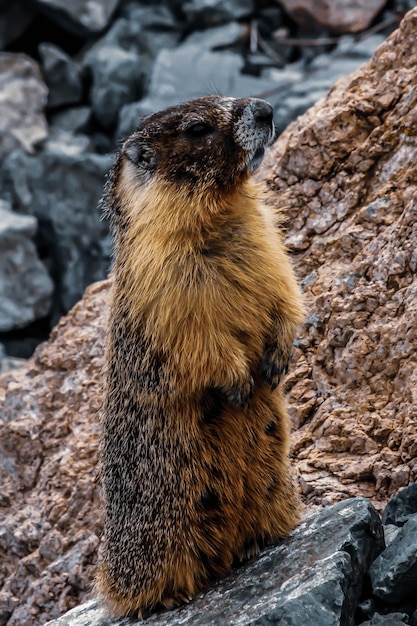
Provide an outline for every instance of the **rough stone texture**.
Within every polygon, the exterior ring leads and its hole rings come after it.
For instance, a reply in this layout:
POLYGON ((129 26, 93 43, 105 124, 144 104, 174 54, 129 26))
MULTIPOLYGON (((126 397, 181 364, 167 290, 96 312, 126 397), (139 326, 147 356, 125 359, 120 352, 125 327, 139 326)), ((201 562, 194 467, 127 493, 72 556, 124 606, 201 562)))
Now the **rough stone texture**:
POLYGON ((22 148, 29 153, 33 153, 34 147, 47 137, 47 126, 43 111, 46 104, 47 94, 47 88, 42 79, 38 65, 31 59, 23 54, 0 53, 0 159, 16 148, 22 148))
MULTIPOLYGON (((416 475, 416 286, 416 181, 415 136, 417 110, 415 85, 417 10, 407 16, 399 31, 380 47, 373 60, 334 88, 329 96, 291 126, 277 142, 261 174, 267 178, 276 201, 288 211, 288 242, 307 294, 309 313, 295 348, 288 381, 289 408, 294 421, 293 460, 307 505, 326 504, 354 495, 367 495, 381 509, 388 497, 416 475)), ((96 479, 97 441, 96 417, 100 396, 99 364, 102 352, 108 282, 90 288, 84 300, 61 322, 50 339, 23 368, 0 378, 0 473, 3 534, 0 543, 1 618, 12 614, 7 626, 41 624, 85 599, 93 577, 101 524, 99 489, 96 479)))
POLYGON ((59 25, 71 32, 83 35, 87 33, 95 33, 101 31, 107 26, 114 11, 119 3, 120 0, 29 0, 30 4, 41 9, 52 19, 56 21, 59 25))
POLYGON ((181 6, 187 20, 192 23, 201 23, 205 25, 215 25, 230 20, 237 19, 241 19, 248 16, 254 11, 254 0, 188 0, 181 6))
POLYGON ((0 623, 15 626, 41 624, 75 606, 88 593, 93 579, 102 518, 97 477, 97 415, 100 397, 99 375, 102 353, 107 291, 105 282, 90 288, 87 299, 75 307, 69 317, 63 319, 52 333, 51 342, 42 345, 25 367, 0 377, 0 482, 2 486, 0 497, 1 524, 0 530, 0 623), (92 333, 91 323, 93 318, 98 322, 92 333))
POLYGON ((44 264, 39 259, 32 239, 37 229, 37 220, 30 216, 20 216, 11 212, 8 204, 0 199, 0 332, 22 327, 39 318, 47 315, 50 309, 53 284, 44 264))
POLYGON ((385 525, 392 525, 401 526, 405 524, 412 515, 417 514, 417 483, 412 483, 406 488, 401 490, 394 496, 390 500, 384 510, 382 516, 382 523, 385 525))
MULTIPOLYGON (((380 519, 373 506, 363 498, 354 499, 311 513, 290 536, 278 546, 270 548, 200 595, 188 605, 173 611, 152 615, 146 619, 147 626, 223 626, 228 623, 237 626, 260 626, 266 624, 285 626, 304 626, 308 623, 320 626, 350 625, 363 575, 374 557, 383 547, 382 529, 380 519)), ((51 626, 106 626, 110 623, 114 626, 121 625, 125 620, 109 620, 104 610, 93 603, 75 610, 48 625, 51 626)), ((139 626, 144 621, 131 619, 130 624, 139 626)))
POLYGON ((343 33, 356 32, 365 29, 372 21, 377 14, 385 6, 385 0, 357 0, 353 4, 351 0, 333 0, 330 2, 324 2, 321 0, 277 0, 297 23, 310 30, 313 22, 317 28, 327 28, 332 31, 343 33))
POLYGON ((381 501, 417 476, 416 410, 417 392, 417 260, 416 249, 417 163, 415 156, 417 97, 415 82, 417 10, 407 14, 400 27, 362 68, 335 86, 328 96, 290 126, 277 143, 269 159, 268 181, 275 197, 288 214, 288 244, 306 292, 308 316, 296 347, 288 381, 290 411, 296 429, 292 449, 304 495, 308 502, 331 502, 336 499, 359 494, 381 501))
POLYGON ((417 514, 413 514, 407 521, 390 544, 374 561, 369 572, 374 595, 385 600, 391 604, 400 603, 416 592, 417 588, 417 514))
POLYGON ((112 162, 111 156, 98 155, 85 151, 86 146, 81 137, 79 143, 73 141, 67 144, 58 137, 58 141, 50 141, 37 157, 31 157, 17 150, 5 160, 0 175, 3 190, 8 192, 16 211, 36 217, 43 227, 42 239, 39 243, 44 250, 57 284, 53 307, 55 319, 78 301, 87 285, 106 276, 109 267, 110 249, 107 225, 102 222, 97 206, 102 190, 106 173, 112 162))
POLYGON ((41 58, 44 77, 49 90, 48 95, 48 108, 52 108, 64 105, 75 104, 80 101, 82 94, 82 84, 80 72, 76 63, 62 50, 56 46, 48 43, 44 43, 39 46, 39 53, 41 58))

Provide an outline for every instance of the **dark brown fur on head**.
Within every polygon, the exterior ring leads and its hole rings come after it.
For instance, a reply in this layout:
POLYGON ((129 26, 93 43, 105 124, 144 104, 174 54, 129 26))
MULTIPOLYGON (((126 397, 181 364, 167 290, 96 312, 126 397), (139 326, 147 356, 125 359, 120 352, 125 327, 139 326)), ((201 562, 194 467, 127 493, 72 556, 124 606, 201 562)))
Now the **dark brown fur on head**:
MULTIPOLYGON (((207 96, 174 106, 143 118, 138 128, 123 144, 119 153, 106 190, 111 191, 122 161, 126 158, 135 168, 138 184, 144 184, 153 176, 178 185, 185 185, 192 189, 200 191, 210 188, 211 193, 222 192, 239 184, 251 174, 261 163, 266 146, 272 142, 274 135, 273 114, 272 107, 262 100, 253 98, 245 99, 226 98, 219 96, 207 96)), ((111 213, 111 208, 104 203, 107 214, 111 213)))

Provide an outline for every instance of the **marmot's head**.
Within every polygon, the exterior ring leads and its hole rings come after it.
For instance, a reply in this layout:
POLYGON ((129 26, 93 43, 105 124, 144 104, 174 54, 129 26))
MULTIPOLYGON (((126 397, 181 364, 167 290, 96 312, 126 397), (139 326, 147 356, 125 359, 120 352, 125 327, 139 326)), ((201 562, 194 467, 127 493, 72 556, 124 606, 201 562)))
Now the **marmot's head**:
POLYGON ((266 146, 272 142, 274 134, 273 111, 271 105, 260 99, 253 98, 239 99, 216 96, 207 96, 174 106, 144 118, 137 129, 122 145, 120 157, 139 184, 145 184, 153 178, 180 185, 190 184, 194 190, 224 189, 240 183, 261 164, 266 146))

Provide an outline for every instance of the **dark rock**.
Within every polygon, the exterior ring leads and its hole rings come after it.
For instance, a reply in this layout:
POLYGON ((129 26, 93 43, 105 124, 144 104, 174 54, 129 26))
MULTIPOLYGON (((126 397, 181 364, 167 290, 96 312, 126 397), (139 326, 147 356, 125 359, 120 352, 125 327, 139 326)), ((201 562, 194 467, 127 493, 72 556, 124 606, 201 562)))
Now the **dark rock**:
POLYGON ((29 0, 32 7, 38 8, 63 28, 74 34, 84 36, 102 31, 108 25, 112 15, 120 1, 118 0, 29 0))
POLYGON ((33 153, 34 147, 47 138, 47 126, 43 111, 46 104, 47 94, 47 88, 42 79, 38 65, 31 59, 23 54, 1 53, 0 58, 0 158, 17 148, 22 148, 29 153, 33 153))
POLYGON ((176 43, 179 34, 173 28, 174 19, 165 7, 144 8, 131 6, 126 9, 126 16, 116 21, 107 34, 96 43, 84 56, 83 64, 91 71, 93 79, 91 98, 94 114, 99 123, 108 128, 116 124, 120 110, 125 105, 142 97, 150 79, 153 57, 161 47, 168 48, 176 43))
POLYGON ((13 0, 4 0, 0 6, 1 10, 0 17, 0 50, 2 50, 9 44, 17 39, 24 32, 31 22, 36 12, 35 7, 29 7, 13 0))
POLYGON ((133 4, 124 6, 121 13, 134 27, 132 42, 139 46, 138 50, 145 51, 154 59, 161 49, 170 49, 179 43, 182 32, 182 27, 176 20, 173 14, 167 6, 142 6, 132 3, 133 4))
POLYGON ((409 518, 393 541, 378 557, 373 563, 369 571, 373 592, 378 597, 390 603, 402 602, 417 592, 417 513, 409 517, 409 518))
POLYGON ((391 613, 386 615, 382 615, 377 613, 373 616, 371 620, 361 623, 361 626, 402 626, 409 623, 407 614, 399 612, 391 613))
POLYGON ((15 210, 21 213, 29 213, 39 220, 40 229, 37 243, 43 250, 51 269, 56 285, 53 308, 54 318, 64 313, 81 297, 87 285, 106 276, 109 267, 110 249, 107 232, 107 225, 101 220, 97 204, 102 192, 105 174, 111 164, 111 157, 84 152, 86 139, 73 137, 71 144, 50 140, 38 157, 31 157, 17 151, 10 155, 3 164, 1 187, 9 194, 15 210))
POLYGON ((37 220, 31 216, 18 215, 10 211, 8 203, 0 200, 0 332, 25 326, 34 320, 47 315, 50 309, 53 289, 53 283, 45 267, 38 257, 32 238, 37 230, 37 220))
POLYGON ((407 12, 417 6, 417 0, 395 0, 394 3, 395 10, 399 11, 400 12, 407 12))
MULTIPOLYGON (((285 540, 279 545, 265 550, 256 558, 234 571, 230 576, 216 584, 187 605, 171 611, 152 615, 145 620, 149 626, 165 625, 222 626, 226 624, 259 626, 268 624, 304 626, 308 623, 323 626, 339 624, 350 624, 360 590, 363 575, 373 558, 383 547, 382 530, 378 514, 370 503, 364 499, 358 498, 345 501, 309 514, 303 523, 285 540)), ((91 602, 71 611, 57 620, 50 622, 50 626, 100 626, 121 625, 125 620, 111 620, 97 602, 91 602)), ((130 620, 130 625, 141 624, 143 620, 130 620)))
POLYGON ((244 18, 251 14, 254 10, 255 4, 253 0, 186 0, 182 5, 182 9, 188 22, 201 26, 212 26, 229 21, 244 18))
POLYGON ((82 83, 79 70, 75 62, 66 53, 56 46, 48 43, 42 43, 39 47, 42 69, 45 80, 49 90, 47 103, 49 108, 53 108, 63 105, 76 104, 80 101, 82 94, 82 83))
POLYGON ((87 106, 77 106, 79 107, 67 108, 62 111, 53 114, 50 118, 50 128, 57 128, 74 134, 83 133, 88 127, 91 116, 91 108, 87 106))
POLYGON ((397 526, 401 526, 405 524, 411 516, 417 513, 417 483, 410 483, 408 486, 401 490, 390 499, 382 514, 382 522, 384 525, 393 524, 397 526))

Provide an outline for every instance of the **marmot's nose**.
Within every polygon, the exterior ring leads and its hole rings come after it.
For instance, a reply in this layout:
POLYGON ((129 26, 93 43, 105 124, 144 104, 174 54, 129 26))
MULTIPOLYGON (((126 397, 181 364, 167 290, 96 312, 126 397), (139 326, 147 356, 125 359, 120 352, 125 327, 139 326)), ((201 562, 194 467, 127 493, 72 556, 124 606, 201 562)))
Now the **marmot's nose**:
POLYGON ((273 109, 271 105, 267 102, 263 100, 259 99, 254 99, 251 104, 251 109, 254 116, 256 122, 265 123, 271 124, 273 117, 273 109))

